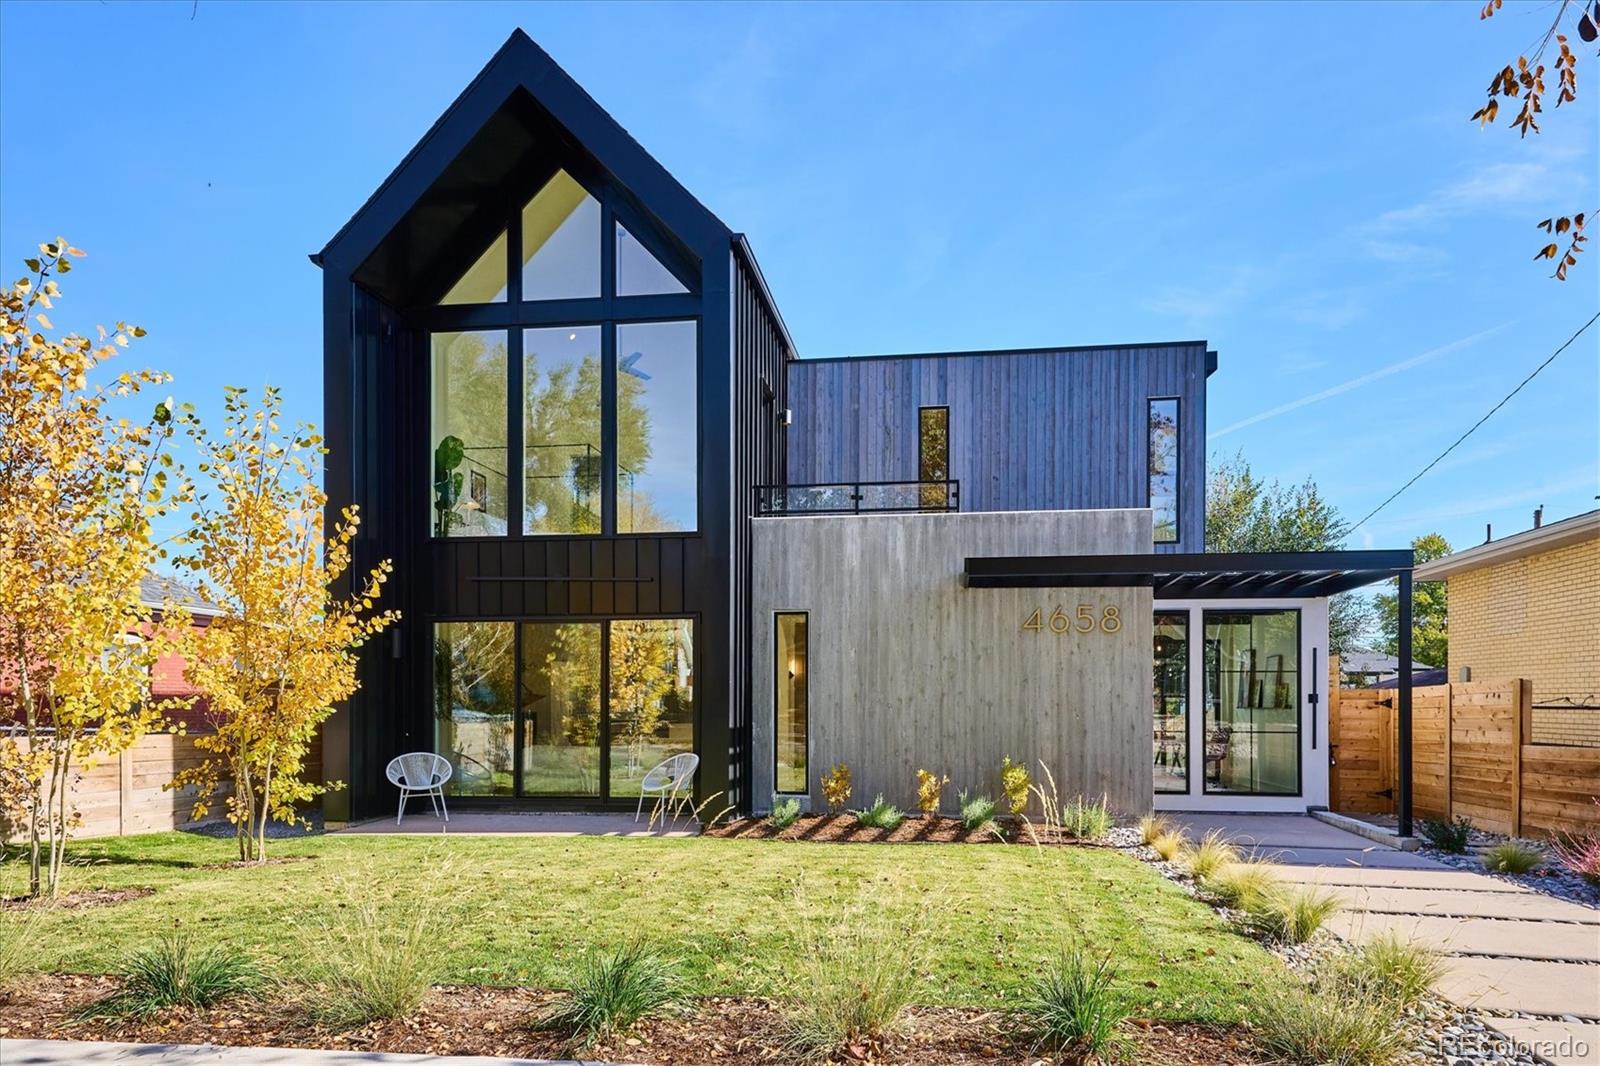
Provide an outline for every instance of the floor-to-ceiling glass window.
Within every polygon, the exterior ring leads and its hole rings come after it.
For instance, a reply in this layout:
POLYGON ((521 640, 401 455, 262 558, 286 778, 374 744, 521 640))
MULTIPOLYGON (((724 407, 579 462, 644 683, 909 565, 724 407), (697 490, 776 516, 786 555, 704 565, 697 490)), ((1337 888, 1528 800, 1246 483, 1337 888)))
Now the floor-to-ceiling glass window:
POLYGON ((436 624, 434 634, 434 672, 435 751, 445 756, 454 768, 447 790, 459 796, 508 796, 513 795, 515 758, 514 626, 507 622, 456 622, 436 624))
POLYGON ((1153 749, 1153 786, 1156 793, 1186 793, 1188 789, 1188 666, 1188 612, 1156 612, 1154 620, 1153 749))
POLYGON ((601 669, 602 625, 588 622, 539 622, 520 625, 521 794, 599 797, 601 790, 602 673, 601 669))
POLYGON ((693 320, 620 324, 616 328, 617 448, 617 531, 621 533, 691 531, 698 527, 698 432, 697 409, 698 381, 698 326, 693 320))
POLYGON ((1204 790, 1208 793, 1291 795, 1300 793, 1299 632, 1300 618, 1297 609, 1204 612, 1205 729, 1204 740, 1204 790))
POLYGON ((502 535, 507 532, 507 335, 502 331, 434 333, 431 346, 430 404, 431 412, 431 524, 435 537, 502 535))
POLYGON ((692 621, 685 619, 620 620, 609 623, 608 685, 609 753, 609 797, 637 797, 644 774, 671 755, 694 750, 694 657, 692 621))
POLYGON ((434 669, 435 749, 455 767, 449 789, 454 795, 485 797, 557 797, 600 800, 637 798, 643 775, 671 755, 695 750, 693 619, 679 618, 596 621, 453 621, 434 625, 434 669))

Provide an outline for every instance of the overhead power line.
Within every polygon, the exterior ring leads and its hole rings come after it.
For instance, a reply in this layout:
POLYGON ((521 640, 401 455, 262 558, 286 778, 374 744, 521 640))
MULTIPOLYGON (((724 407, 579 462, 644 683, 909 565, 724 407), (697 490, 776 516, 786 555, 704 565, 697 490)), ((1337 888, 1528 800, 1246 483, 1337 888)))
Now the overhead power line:
POLYGON ((1596 312, 1588 321, 1466 431, 1414 476, 1359 521, 1352 526, 1348 532, 1354 532, 1391 503, 1448 455, 1499 410, 1559 356, 1600 318, 1600 312, 1596 312))

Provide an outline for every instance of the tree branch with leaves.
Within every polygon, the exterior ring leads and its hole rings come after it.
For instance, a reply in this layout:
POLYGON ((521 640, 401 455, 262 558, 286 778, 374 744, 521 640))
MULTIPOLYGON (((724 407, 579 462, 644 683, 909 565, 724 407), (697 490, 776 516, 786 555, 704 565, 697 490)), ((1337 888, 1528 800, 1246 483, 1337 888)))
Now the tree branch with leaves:
POLYGON ((213 436, 185 406, 179 417, 201 458, 197 468, 205 482, 180 564, 192 571, 199 594, 222 610, 206 627, 187 630, 182 641, 186 679, 208 698, 216 730, 194 738, 205 760, 179 773, 168 787, 196 786, 195 818, 207 814, 212 794, 228 781, 227 818, 235 825, 240 861, 264 861, 268 826, 274 820, 303 823, 299 805, 342 785, 304 780, 305 760, 320 726, 358 687, 358 650, 365 641, 398 619, 396 611, 375 611, 375 603, 393 567, 387 559, 372 567, 352 595, 337 598, 333 591, 352 564, 352 546, 360 521, 355 507, 346 508, 330 532, 323 529, 326 496, 317 481, 325 448, 311 425, 281 428, 282 402, 279 390, 267 386, 256 404, 242 388, 227 388, 223 432, 213 436))

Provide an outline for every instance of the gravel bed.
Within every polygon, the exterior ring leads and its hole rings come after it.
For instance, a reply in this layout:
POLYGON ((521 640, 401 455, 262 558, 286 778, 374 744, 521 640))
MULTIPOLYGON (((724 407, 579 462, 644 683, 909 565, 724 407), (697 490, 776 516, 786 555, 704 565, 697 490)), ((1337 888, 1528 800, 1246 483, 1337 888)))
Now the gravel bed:
MULTIPOLYGON (((300 824, 291 825, 282 821, 274 820, 268 824, 266 835, 268 839, 282 839, 301 838, 312 835, 321 835, 324 831, 323 816, 320 810, 314 810, 307 813, 310 829, 300 824)), ((180 831, 201 836, 232 839, 237 834, 236 826, 225 820, 214 820, 184 827, 180 831)))
MULTIPOLYGON (((1543 1061, 1494 1028, 1481 1013, 1433 995, 1408 1014, 1417 1037, 1414 1048, 1404 1061, 1421 1066, 1542 1066, 1543 1061)), ((1136 829, 1114 829, 1111 839, 1125 853, 1154 867, 1191 896, 1208 904, 1246 936, 1242 914, 1220 905, 1201 892, 1183 864, 1161 860, 1152 848, 1142 844, 1136 829)), ((1303 945, 1289 945, 1256 938, 1261 945, 1279 958, 1293 971, 1303 972, 1323 958, 1351 950, 1351 946, 1325 929, 1303 945)))

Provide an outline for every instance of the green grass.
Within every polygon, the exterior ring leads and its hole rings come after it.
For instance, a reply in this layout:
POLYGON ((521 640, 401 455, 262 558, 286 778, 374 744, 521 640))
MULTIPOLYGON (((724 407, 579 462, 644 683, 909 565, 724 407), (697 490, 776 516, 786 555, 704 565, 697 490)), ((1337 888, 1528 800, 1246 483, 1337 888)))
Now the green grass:
MULTIPOLYGON (((180 834, 160 834, 74 844, 64 890, 149 886, 155 894, 104 908, 50 910, 39 918, 32 964, 43 970, 114 973, 125 955, 179 926, 201 943, 232 943, 270 973, 302 972, 324 926, 341 924, 342 884, 355 872, 379 910, 400 925, 422 904, 451 913, 437 981, 563 987, 585 954, 647 939, 679 962, 689 994, 780 996, 789 988, 804 946, 783 914, 797 906, 789 886, 804 875, 815 899, 882 881, 889 896, 938 908, 926 929, 928 961, 919 978, 918 1003, 1006 1007, 1015 1003, 1028 979, 1058 951, 1065 913, 1086 952, 1115 952, 1120 977, 1137 1012, 1173 1019, 1238 1019, 1247 988, 1280 980, 1281 968, 1261 948, 1228 930, 1214 912, 1142 864, 1107 849, 908 845, 839 845, 720 839, 332 836, 273 842, 272 856, 307 860, 241 869, 206 869, 233 859, 233 842, 180 834)), ((14 862, 0 864, 0 895, 20 892, 27 870, 14 862)))

